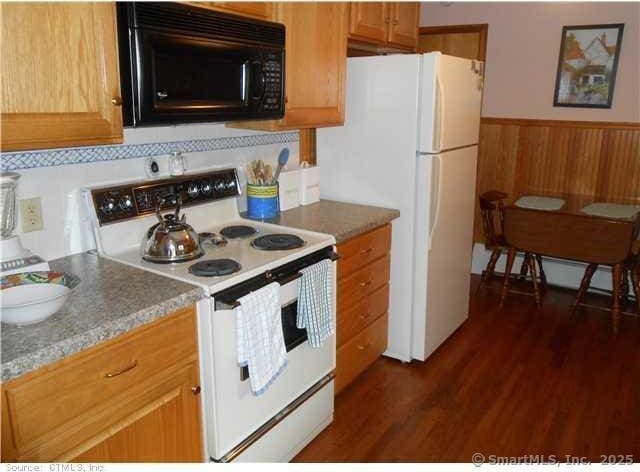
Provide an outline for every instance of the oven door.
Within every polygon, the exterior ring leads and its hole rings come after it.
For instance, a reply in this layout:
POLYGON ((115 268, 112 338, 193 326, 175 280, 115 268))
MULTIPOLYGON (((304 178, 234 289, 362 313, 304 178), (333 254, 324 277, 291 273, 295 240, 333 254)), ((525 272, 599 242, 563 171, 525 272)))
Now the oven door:
POLYGON ((280 297, 283 310, 283 326, 288 347, 288 365, 265 393, 259 396, 253 395, 247 375, 242 375, 237 359, 235 310, 222 310, 214 311, 211 318, 212 323, 210 332, 213 338, 211 357, 212 364, 215 423, 214 427, 215 433, 208 432, 208 446, 213 459, 220 459, 245 440, 286 407, 301 396, 334 370, 335 366, 335 335, 328 339, 321 348, 312 348, 306 340, 306 331, 295 328, 295 309, 299 279, 296 279, 280 287, 280 297))
POLYGON ((266 71, 281 63, 283 52, 265 47, 258 47, 183 35, 143 28, 135 28, 135 55, 133 98, 133 125, 203 121, 222 121, 240 119, 280 117, 282 113, 279 107, 271 107, 272 96, 271 73, 266 71))

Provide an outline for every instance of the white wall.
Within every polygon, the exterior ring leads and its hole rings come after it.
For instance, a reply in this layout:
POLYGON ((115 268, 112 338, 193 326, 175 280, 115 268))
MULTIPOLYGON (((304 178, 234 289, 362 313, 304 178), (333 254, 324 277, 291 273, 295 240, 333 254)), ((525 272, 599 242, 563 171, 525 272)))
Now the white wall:
MULTIPOLYGON (((20 234, 23 245, 42 257, 49 260, 82 251, 88 248, 70 237, 73 231, 80 223, 81 216, 78 211, 79 191, 82 187, 121 182, 128 180, 146 179, 144 168, 144 158, 51 167, 44 167, 17 171, 21 176, 18 187, 18 199, 41 197, 44 227, 41 231, 23 233, 19 222, 16 233, 20 234)), ((262 159, 276 164, 278 152, 286 145, 291 151, 290 163, 295 164, 298 160, 298 143, 287 143, 209 152, 184 153, 187 171, 220 167, 239 166, 252 159, 262 159)), ((197 125, 125 129, 124 144, 134 144, 238 136, 245 136, 265 133, 231 129, 221 124, 197 125)), ((167 172, 168 155, 155 158, 160 163, 163 174, 167 172)))
POLYGON ((423 2, 421 8, 421 26, 432 26, 488 23, 488 36, 483 116, 492 117, 571 120, 640 122, 640 1, 621 2, 423 2), (625 23, 621 52, 611 109, 600 109, 553 107, 553 99, 562 27, 572 25, 606 24, 625 23))

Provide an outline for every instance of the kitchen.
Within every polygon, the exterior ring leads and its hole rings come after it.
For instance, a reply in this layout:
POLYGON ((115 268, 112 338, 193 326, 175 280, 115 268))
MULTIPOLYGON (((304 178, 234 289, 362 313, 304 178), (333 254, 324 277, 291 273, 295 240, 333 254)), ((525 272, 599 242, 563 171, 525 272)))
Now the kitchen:
MULTIPOLYGON (((578 8, 563 4, 487 5, 484 12, 466 4, 265 2, 102 3, 2 3, 2 164, 3 180, 2 462, 265 462, 470 461, 472 445, 500 454, 500 438, 486 431, 454 451, 441 440, 411 446, 412 429, 396 422, 406 416, 427 421, 424 432, 441 430, 447 405, 444 392, 484 387, 465 383, 446 364, 451 361, 470 377, 489 376, 481 358, 491 358, 502 382, 515 381, 498 367, 507 366, 514 326, 498 324, 499 274, 475 295, 490 253, 481 246, 478 198, 480 190, 505 189, 498 165, 509 167, 505 150, 497 163, 491 147, 514 126, 535 126, 516 117, 568 125, 570 108, 551 108, 555 116, 541 116, 535 96, 528 109, 508 112, 501 76, 491 71, 517 34, 501 21, 503 11, 521 19, 531 12, 552 31, 556 61, 560 23, 625 23, 613 109, 586 109, 586 120, 625 136, 626 151, 607 151, 631 164, 615 184, 632 192, 616 203, 638 204, 638 86, 637 70, 638 6, 631 4, 594 5, 581 13, 583 21, 572 20, 578 8), (422 44, 431 27, 488 22, 488 37, 474 59, 422 44), (51 317, 31 325, 9 320, 9 290, 31 301, 38 288, 63 290, 67 301, 51 317), (266 355, 256 357, 255 317, 266 323, 275 312, 277 320, 266 355), (506 359, 484 344, 479 326, 502 334, 506 359), (352 430, 353 416, 370 419, 363 439, 352 430), (8 272, 50 271, 59 279, 12 276, 8 272), (338 434, 359 446, 349 452, 334 446, 338 434), (397 447, 378 447, 386 434, 397 447), (395 389, 404 394, 392 405, 395 389)), ((504 449, 524 453, 639 454, 629 422, 637 411, 628 380, 615 377, 628 419, 615 425, 629 435, 629 442, 601 442, 580 449, 579 442, 504 449)), ((541 251, 550 284, 578 288, 584 265, 565 265, 541 251)), ((623 316, 617 340, 606 352, 630 346, 639 335, 632 316, 623 316)), ((530 308, 531 298, 510 293, 505 304, 513 324, 530 308)), ((606 314, 597 311, 588 317, 599 342, 608 334, 606 314)), ((596 289, 611 289, 609 272, 598 269, 592 282, 596 289)), ((546 305, 562 295, 551 288, 544 298, 551 324, 563 318, 546 305)), ((527 410, 543 399, 522 397, 527 410)), ((637 361, 637 350, 620 351, 637 361)), ((599 401, 596 392, 582 401, 599 401)))

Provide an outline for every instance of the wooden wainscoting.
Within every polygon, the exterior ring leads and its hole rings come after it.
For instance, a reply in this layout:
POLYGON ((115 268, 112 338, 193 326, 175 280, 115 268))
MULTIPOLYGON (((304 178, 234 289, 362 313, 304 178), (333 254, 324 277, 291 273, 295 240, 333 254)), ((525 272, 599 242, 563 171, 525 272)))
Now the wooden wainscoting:
MULTIPOLYGON (((524 119, 482 118, 481 125, 477 181, 477 195, 493 188, 509 194, 510 201, 519 194, 551 195, 576 194, 595 197, 604 201, 628 204, 640 204, 640 123, 568 121, 524 119)), ((479 209, 476 204, 475 242, 483 242, 479 209)))

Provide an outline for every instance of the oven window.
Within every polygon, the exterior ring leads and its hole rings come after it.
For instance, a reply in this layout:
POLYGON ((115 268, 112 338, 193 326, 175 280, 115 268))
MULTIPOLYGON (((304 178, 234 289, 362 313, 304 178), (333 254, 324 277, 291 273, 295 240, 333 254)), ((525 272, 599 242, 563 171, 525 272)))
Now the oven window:
POLYGON ((251 52, 241 47, 224 47, 218 43, 197 40, 169 35, 148 34, 145 38, 145 65, 142 70, 145 76, 147 99, 152 109, 159 112, 168 111, 177 111, 189 113, 199 113, 217 110, 240 110, 249 106, 249 85, 251 70, 251 52))

